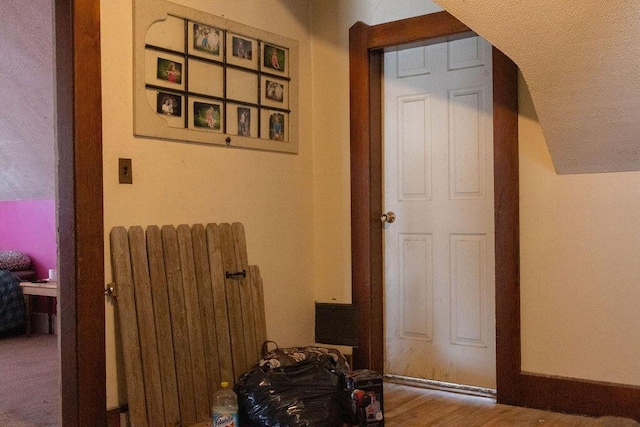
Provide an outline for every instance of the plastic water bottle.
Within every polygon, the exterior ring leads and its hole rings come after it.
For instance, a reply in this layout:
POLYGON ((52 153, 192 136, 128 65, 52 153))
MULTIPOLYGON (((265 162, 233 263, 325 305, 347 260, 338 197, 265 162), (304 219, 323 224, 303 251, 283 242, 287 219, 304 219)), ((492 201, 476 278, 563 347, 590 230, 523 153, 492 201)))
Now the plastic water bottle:
POLYGON ((229 389, 229 385, 226 381, 221 383, 221 389, 214 394, 212 409, 212 427, 239 427, 238 416, 237 396, 234 391, 229 389))

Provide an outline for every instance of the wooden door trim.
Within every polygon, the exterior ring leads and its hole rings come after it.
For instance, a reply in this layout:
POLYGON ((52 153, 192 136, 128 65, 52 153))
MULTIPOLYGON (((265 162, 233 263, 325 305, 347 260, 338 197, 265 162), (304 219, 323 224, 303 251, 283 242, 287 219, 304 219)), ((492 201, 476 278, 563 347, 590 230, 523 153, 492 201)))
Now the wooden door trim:
MULTIPOLYGON (((446 11, 373 26, 358 22, 350 30, 350 42, 351 192, 352 296, 358 315, 358 346, 354 350, 354 366, 383 372, 384 349, 382 229, 380 219, 382 212, 382 110, 381 93, 383 48, 431 38, 446 38, 472 31, 446 11)), ((498 402, 507 404, 598 416, 613 415, 638 419, 640 412, 640 387, 545 376, 521 372, 519 261, 519 202, 517 68, 510 59, 494 48, 493 52, 494 86, 494 164, 496 267, 496 345, 498 402)))
POLYGON ((61 392, 62 426, 106 425, 106 369, 104 332, 105 328, 104 269, 102 144, 100 28, 100 0, 55 0, 55 46, 58 182, 58 238, 60 293, 60 311, 61 392))

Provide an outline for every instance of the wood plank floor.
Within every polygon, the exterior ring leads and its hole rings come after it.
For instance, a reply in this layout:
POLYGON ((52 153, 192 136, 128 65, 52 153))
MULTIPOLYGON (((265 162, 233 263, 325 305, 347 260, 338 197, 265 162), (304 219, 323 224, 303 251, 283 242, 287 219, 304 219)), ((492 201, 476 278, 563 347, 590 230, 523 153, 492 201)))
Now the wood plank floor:
POLYGON ((580 426, 591 427, 595 426, 614 427, 640 426, 638 422, 617 418, 604 418, 598 419, 497 404, 494 399, 447 392, 393 383, 385 380, 383 401, 385 413, 385 427, 400 426, 404 427, 417 426, 463 426, 467 427, 484 426, 538 426, 543 424, 547 426, 580 426))

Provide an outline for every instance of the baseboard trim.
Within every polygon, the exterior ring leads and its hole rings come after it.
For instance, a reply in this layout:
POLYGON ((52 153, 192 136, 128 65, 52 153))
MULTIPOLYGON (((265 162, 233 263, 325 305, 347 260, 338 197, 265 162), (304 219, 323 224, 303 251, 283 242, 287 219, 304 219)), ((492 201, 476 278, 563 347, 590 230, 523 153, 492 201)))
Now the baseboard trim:
POLYGON ((126 427, 126 423, 121 423, 121 416, 128 412, 128 405, 122 405, 117 407, 107 410, 107 427, 126 427))

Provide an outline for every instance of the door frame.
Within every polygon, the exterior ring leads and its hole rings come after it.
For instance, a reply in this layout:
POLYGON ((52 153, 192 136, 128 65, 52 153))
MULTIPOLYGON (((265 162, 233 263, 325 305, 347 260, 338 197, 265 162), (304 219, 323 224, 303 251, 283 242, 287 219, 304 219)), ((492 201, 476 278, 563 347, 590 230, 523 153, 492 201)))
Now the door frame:
POLYGON ((60 289, 59 294, 61 389, 61 417, 63 426, 106 425, 106 370, 105 347, 104 252, 101 89, 100 22, 100 0, 55 0, 54 4, 56 142, 57 161, 58 241, 60 289))
MULTIPOLYGON (((432 14, 371 26, 359 22, 350 28, 349 39, 350 86, 352 299, 357 309, 358 345, 354 350, 354 366, 383 372, 384 336, 383 301, 383 238, 380 218, 382 214, 382 77, 383 48, 434 38, 445 39, 473 31, 446 11, 432 14)), ((494 47, 493 54, 495 254, 496 262, 496 354, 497 398, 500 403, 596 416, 611 415, 640 419, 640 387, 547 376, 522 372, 521 365, 519 263, 519 201, 517 67, 511 60, 494 47)))

